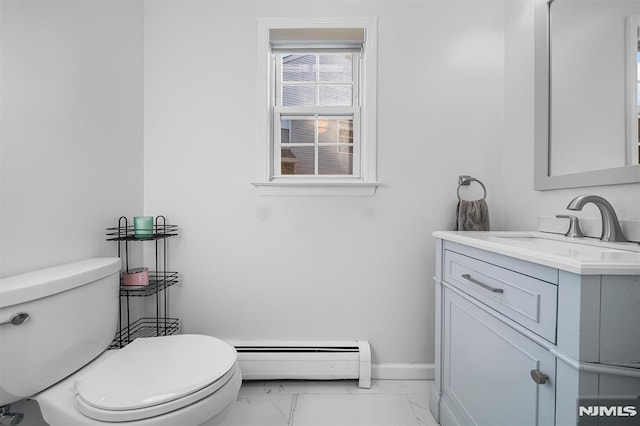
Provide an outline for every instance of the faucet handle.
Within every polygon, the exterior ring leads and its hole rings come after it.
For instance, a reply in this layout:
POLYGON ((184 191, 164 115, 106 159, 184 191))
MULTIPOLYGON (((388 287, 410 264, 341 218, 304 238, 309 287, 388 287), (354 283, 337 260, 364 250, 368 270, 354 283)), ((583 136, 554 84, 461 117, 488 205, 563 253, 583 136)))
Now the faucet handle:
POLYGON ((571 215, 558 214, 555 218, 568 218, 570 221, 570 225, 568 230, 565 234, 565 236, 575 238, 583 238, 584 235, 580 227, 578 217, 571 215))

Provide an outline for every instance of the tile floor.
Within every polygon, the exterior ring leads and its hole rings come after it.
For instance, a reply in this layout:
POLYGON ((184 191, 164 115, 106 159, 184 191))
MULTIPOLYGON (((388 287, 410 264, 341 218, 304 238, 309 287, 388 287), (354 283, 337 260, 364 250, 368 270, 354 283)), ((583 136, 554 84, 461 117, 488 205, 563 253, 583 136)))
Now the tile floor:
POLYGON ((222 426, 433 426, 437 425, 428 408, 428 395, 429 381, 407 380, 373 380, 371 389, 359 389, 356 381, 244 381, 237 399, 222 426))
MULTIPOLYGON (((431 381, 397 380, 373 380, 371 389, 359 389, 356 381, 244 381, 237 399, 222 426, 416 426, 433 426, 437 425, 428 408, 428 389, 431 381)), ((19 426, 46 426, 35 401, 22 401, 12 405, 13 411, 25 413, 25 419, 19 426)))

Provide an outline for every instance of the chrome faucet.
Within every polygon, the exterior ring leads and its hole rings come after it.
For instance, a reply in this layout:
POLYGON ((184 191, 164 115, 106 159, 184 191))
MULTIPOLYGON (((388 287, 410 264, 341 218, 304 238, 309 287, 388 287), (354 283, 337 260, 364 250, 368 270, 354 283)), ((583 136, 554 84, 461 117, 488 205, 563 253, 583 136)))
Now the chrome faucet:
POLYGON ((599 240, 606 241, 626 242, 628 241, 621 229, 619 221, 612 205, 602 197, 594 195, 581 195, 572 200, 567 207, 568 210, 580 211, 588 203, 592 203, 596 205, 601 213, 602 223, 602 234, 599 240))

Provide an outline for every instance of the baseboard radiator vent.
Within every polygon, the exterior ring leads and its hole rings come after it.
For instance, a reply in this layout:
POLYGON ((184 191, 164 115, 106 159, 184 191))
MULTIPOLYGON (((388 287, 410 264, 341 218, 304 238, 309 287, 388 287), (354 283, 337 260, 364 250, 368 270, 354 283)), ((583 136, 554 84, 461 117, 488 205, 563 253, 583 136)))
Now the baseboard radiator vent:
POLYGON ((227 341, 237 349, 240 368, 244 379, 251 380, 303 379, 315 380, 358 379, 360 388, 371 388, 371 354, 369 342, 365 341, 227 341))

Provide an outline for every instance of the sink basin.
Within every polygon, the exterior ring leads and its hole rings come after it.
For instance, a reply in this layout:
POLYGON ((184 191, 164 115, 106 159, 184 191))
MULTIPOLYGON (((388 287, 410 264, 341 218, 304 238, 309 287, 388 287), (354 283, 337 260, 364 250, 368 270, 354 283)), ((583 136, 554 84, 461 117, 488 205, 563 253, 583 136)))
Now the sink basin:
POLYGON ((542 264, 575 273, 584 274, 600 274, 633 275, 640 274, 640 245, 636 243, 627 243, 605 242, 592 238, 570 238, 563 235, 538 232, 470 232, 440 231, 433 234, 435 237, 457 242, 509 256, 542 264))
POLYGON ((623 245, 619 242, 619 247, 615 247, 616 243, 599 243, 599 241, 580 240, 567 238, 563 240, 540 236, 496 236, 487 240, 495 239, 501 243, 517 247, 543 251, 548 254, 593 261, 600 260, 604 261, 608 260, 612 260, 628 256, 632 258, 636 257, 638 252, 637 246, 623 245))

